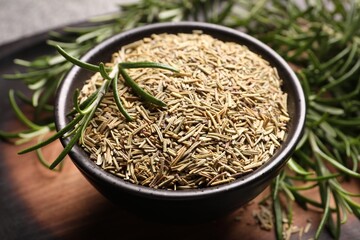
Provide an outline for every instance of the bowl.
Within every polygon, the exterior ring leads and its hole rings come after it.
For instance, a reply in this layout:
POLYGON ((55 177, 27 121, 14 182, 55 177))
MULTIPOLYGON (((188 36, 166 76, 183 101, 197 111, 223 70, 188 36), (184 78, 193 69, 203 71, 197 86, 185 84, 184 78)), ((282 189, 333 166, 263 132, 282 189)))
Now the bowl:
MULTIPOLYGON (((69 153, 70 158, 75 165, 86 178, 98 191, 117 205, 141 216, 152 220, 186 222, 203 221, 217 218, 233 211, 250 201, 266 188, 282 169, 293 152, 302 134, 305 120, 305 100, 303 91, 298 79, 287 63, 275 52, 269 47, 253 37, 239 31, 218 25, 195 22, 181 22, 177 23, 161 23, 148 25, 124 32, 108 39, 93 48, 80 59, 94 64, 110 61, 112 53, 118 50, 122 46, 149 36, 153 34, 168 33, 190 33, 194 30, 199 30, 223 41, 232 41, 246 46, 252 51, 260 55, 278 70, 278 74, 283 80, 282 90, 288 94, 288 109, 291 119, 288 125, 288 135, 276 153, 263 165, 254 171, 230 183, 217 186, 191 190, 179 190, 175 191, 150 188, 138 185, 125 181, 114 175, 105 171, 90 160, 88 155, 80 146, 75 145, 69 153)), ((93 73, 89 72, 78 67, 73 67, 64 79, 58 89, 56 98, 55 119, 57 130, 61 129, 71 120, 66 116, 73 106, 73 93, 76 88, 80 88, 93 73)), ((64 146, 68 143, 70 139, 61 139, 64 146)))

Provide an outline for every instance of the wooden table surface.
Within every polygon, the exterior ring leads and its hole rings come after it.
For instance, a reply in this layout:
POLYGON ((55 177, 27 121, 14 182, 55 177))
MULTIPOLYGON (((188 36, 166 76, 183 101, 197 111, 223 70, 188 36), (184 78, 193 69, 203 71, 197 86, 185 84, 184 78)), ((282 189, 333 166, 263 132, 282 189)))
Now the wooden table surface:
MULTIPOLYGON (((275 239, 274 231, 262 230, 253 216, 254 211, 259 213, 260 209, 257 203, 267 194, 267 190, 247 205, 215 221, 195 224, 175 224, 169 223, 163 224, 141 218, 127 211, 126 206, 121 208, 114 205, 97 192, 83 177, 70 161, 70 159, 66 159, 63 171, 59 173, 49 171, 40 165, 33 153, 20 156, 16 153, 32 142, 19 147, 0 140, 0 239, 163 239, 275 239)), ((44 44, 45 35, 41 34, 30 38, 0 47, 0 75, 12 72, 18 69, 11 61, 15 58, 31 59, 36 56, 51 51, 44 44)), ((0 130, 15 131, 23 129, 22 125, 17 121, 10 107, 7 97, 7 93, 10 88, 25 89, 20 82, 3 80, 0 76, 0 89, 2 98, 0 102, 0 130)), ((301 238, 297 232, 292 235, 290 239, 308 239, 313 237, 321 215, 315 210, 305 211, 294 205, 295 212, 294 223, 297 227, 304 228, 309 221, 312 225, 307 233, 303 233, 301 238)), ((358 220, 351 216, 347 223, 343 225, 341 239, 360 239, 360 225, 358 220)), ((44 155, 50 160, 55 158, 58 152, 62 149, 58 142, 44 149, 44 155)), ((347 184, 360 193, 360 183, 356 182, 347 184)), ((321 239, 330 239, 329 233, 325 232, 321 235, 321 239)))

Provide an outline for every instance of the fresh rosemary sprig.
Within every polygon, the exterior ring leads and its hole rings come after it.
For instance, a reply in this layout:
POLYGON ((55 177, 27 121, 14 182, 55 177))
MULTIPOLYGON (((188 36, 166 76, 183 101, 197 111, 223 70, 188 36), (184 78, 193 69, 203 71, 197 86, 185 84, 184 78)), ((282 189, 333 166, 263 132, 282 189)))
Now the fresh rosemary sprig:
MULTIPOLYGON (((81 104, 78 103, 79 94, 79 90, 75 90, 73 98, 74 108, 70 115, 76 116, 63 128, 46 140, 19 152, 19 154, 24 154, 41 148, 49 144, 58 139, 72 137, 64 149, 48 168, 54 169, 77 143, 82 144, 85 131, 98 107, 106 93, 108 92, 111 86, 113 87, 114 99, 120 111, 128 121, 133 120, 123 107, 119 96, 117 92, 117 83, 120 74, 126 84, 130 86, 139 97, 150 103, 157 105, 161 107, 166 107, 165 103, 146 92, 127 74, 126 69, 129 68, 159 68, 169 70, 173 72, 178 72, 176 69, 170 66, 162 64, 150 62, 120 62, 111 68, 105 68, 104 64, 100 62, 99 66, 80 61, 80 60, 70 55, 59 46, 57 46, 58 52, 66 59, 70 62, 89 71, 99 72, 104 79, 100 87, 81 104)), ((34 124, 26 118, 16 106, 15 110, 22 121, 32 129, 45 129, 34 124)), ((9 91, 12 97, 13 91, 9 91)), ((43 157, 40 157, 43 163, 43 157)))
MULTIPOLYGON (((211 22, 241 29, 258 38, 269 45, 279 53, 293 66, 304 88, 308 106, 306 129, 304 135, 287 167, 273 183, 271 196, 275 218, 277 239, 282 239, 282 216, 285 211, 292 217, 292 210, 281 205, 281 197, 294 201, 307 210, 309 205, 321 209, 323 213, 315 238, 319 238, 322 231, 327 228, 334 238, 339 238, 342 223, 346 222, 348 212, 360 219, 360 204, 354 200, 360 193, 351 193, 345 190, 343 182, 359 178, 360 144, 360 76, 360 3, 356 0, 329 0, 303 1, 302 5, 294 1, 273 0, 269 1, 222 0, 166 1, 143 0, 123 7, 118 13, 96 19, 96 24, 88 27, 73 27, 65 29, 65 34, 51 33, 52 39, 47 42, 51 45, 61 45, 71 56, 79 57, 96 44, 118 32, 148 23, 166 21, 193 20, 211 22), (315 188, 321 197, 319 201, 306 196, 301 192, 315 188), (334 204, 328 204, 332 197, 334 204)), ((26 99, 20 92, 10 91, 11 104, 17 116, 29 129, 18 133, 0 132, 0 136, 5 139, 18 139, 17 144, 41 135, 55 129, 52 121, 42 124, 41 112, 53 110, 50 99, 66 71, 72 65, 57 54, 41 57, 33 61, 15 60, 16 63, 27 67, 27 73, 7 75, 7 78, 18 79, 26 83, 33 92, 32 99, 26 99), (15 96, 27 103, 31 103, 35 109, 35 124, 31 124, 29 119, 22 114, 15 100, 15 96)), ((106 79, 108 69, 101 67, 102 73, 106 79)), ((78 110, 84 111, 86 106, 79 104, 78 110)), ((87 103, 95 101, 96 94, 87 103)), ((101 68, 96 65, 96 72, 101 68)), ((116 88, 114 80, 112 87, 116 88)))
MULTIPOLYGON (((325 2, 319 1, 307 2, 305 10, 293 2, 287 3, 273 0, 274 5, 270 6, 264 4, 261 9, 249 21, 248 29, 249 33, 268 43, 294 66, 306 93, 308 107, 306 129, 302 140, 288 165, 278 186, 279 191, 289 200, 295 200, 298 204, 306 209, 308 205, 323 209, 323 216, 316 233, 315 238, 319 238, 322 231, 326 226, 334 238, 339 239, 341 224, 346 222, 348 212, 360 219, 360 204, 351 198, 360 197, 360 193, 351 193, 345 190, 341 183, 351 178, 359 178, 360 144, 359 130, 360 122, 360 80, 359 76, 360 68, 360 31, 356 27, 360 22, 360 3, 355 1, 331 1, 332 9, 325 2), (321 198, 319 202, 304 196, 301 191, 317 188, 321 198), (334 204, 330 204, 330 198, 334 199, 334 204), (302 182, 306 182, 304 186, 298 185, 302 182)), ((274 215, 282 214, 278 207, 278 199, 274 199, 274 215)), ((275 223, 279 226, 283 223, 278 215, 275 223)))

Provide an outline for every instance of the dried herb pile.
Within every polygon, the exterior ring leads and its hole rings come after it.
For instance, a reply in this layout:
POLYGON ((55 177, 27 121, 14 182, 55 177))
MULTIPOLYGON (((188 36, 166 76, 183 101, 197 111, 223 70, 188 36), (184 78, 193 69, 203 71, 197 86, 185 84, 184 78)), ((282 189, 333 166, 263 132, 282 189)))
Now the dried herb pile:
MULTIPOLYGON (((156 188, 177 189, 204 187, 230 182, 262 165, 274 154, 286 135, 286 126, 289 119, 287 111, 287 95, 280 90, 282 81, 273 67, 266 61, 245 47, 235 43, 223 42, 205 34, 196 33, 192 34, 167 34, 155 35, 124 47, 113 56, 113 62, 160 62, 178 67, 179 73, 170 73, 155 69, 129 69, 129 74, 140 86, 166 104, 166 108, 155 108, 135 96, 123 80, 119 81, 117 89, 126 110, 134 121, 128 122, 119 112, 113 99, 111 90, 104 98, 84 135, 83 145, 95 162, 103 168, 130 182, 156 188)), ((94 93, 88 89, 96 89, 104 79, 98 73, 84 86, 82 102, 94 93)))
MULTIPOLYGON (((280 199, 284 197, 287 202, 295 202, 305 209, 311 207, 322 211, 322 218, 315 236, 317 240, 324 229, 328 230, 336 240, 340 237, 341 225, 346 222, 349 213, 360 219, 360 205, 357 199, 360 193, 351 193, 344 188, 343 183, 348 181, 359 182, 360 140, 360 81, 359 77, 360 67, 360 3, 356 0, 303 0, 300 5, 295 1, 269 0, 252 1, 234 0, 225 1, 217 0, 203 0, 183 1, 177 0, 163 1, 144 0, 122 7, 120 12, 96 19, 96 24, 86 27, 74 27, 65 29, 65 34, 51 33, 50 45, 61 45, 71 56, 79 57, 96 44, 114 34, 133 27, 153 22, 186 20, 205 21, 240 29, 258 38, 269 45, 293 65, 306 93, 308 111, 305 135, 287 167, 272 185, 271 197, 275 219, 275 232, 278 239, 283 239, 282 213, 288 215, 288 225, 292 223, 292 204, 282 205, 280 199), (317 200, 303 194, 306 189, 315 189, 321 199, 317 200)), ((28 72, 9 75, 6 78, 24 81, 33 93, 29 100, 19 91, 10 91, 11 103, 19 118, 29 129, 18 133, 0 132, 0 136, 5 139, 13 138, 20 144, 54 130, 54 124, 41 117, 43 112, 52 111, 51 99, 62 76, 72 66, 57 54, 42 57, 32 61, 16 60, 16 63, 26 66, 28 72), (35 116, 33 122, 26 117, 16 103, 15 97, 34 107, 35 116)), ((43 164, 48 165, 41 157, 41 152, 37 151, 43 164)))

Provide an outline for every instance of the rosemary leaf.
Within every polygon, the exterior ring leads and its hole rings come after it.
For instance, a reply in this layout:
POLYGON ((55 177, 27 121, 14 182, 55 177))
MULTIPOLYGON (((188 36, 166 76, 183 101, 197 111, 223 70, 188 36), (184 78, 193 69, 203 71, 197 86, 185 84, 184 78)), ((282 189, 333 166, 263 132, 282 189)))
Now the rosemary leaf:
POLYGON ((50 137, 46 140, 39 143, 31 147, 25 149, 19 152, 18 154, 24 154, 40 148, 45 146, 61 137, 62 136, 72 128, 81 120, 82 116, 80 115, 75 118, 64 128, 60 130, 56 133, 50 137))
POLYGON ((280 176, 277 176, 275 180, 272 185, 272 194, 273 206, 273 210, 275 221, 275 232, 277 239, 281 239, 283 238, 283 234, 282 215, 282 209, 280 204, 279 193, 278 195, 279 180, 280 176))
POLYGON ((310 172, 309 172, 304 169, 291 158, 290 159, 288 162, 288 165, 290 169, 291 169, 298 174, 303 175, 311 175, 314 173, 310 172))
POLYGON ((62 151, 58 156, 52 163, 49 168, 50 169, 52 170, 53 169, 63 160, 73 147, 79 140, 81 136, 82 132, 80 131, 78 131, 73 137, 62 151))
POLYGON ((73 57, 67 53, 64 49, 57 45, 56 49, 65 59, 77 66, 81 67, 90 71, 97 72, 99 71, 99 67, 95 65, 88 63, 83 62, 78 60, 77 58, 73 57))
POLYGON ((123 106, 121 102, 121 100, 119 94, 117 85, 118 79, 118 75, 117 73, 112 81, 112 86, 114 97, 115 102, 118 108, 122 114, 123 114, 127 121, 132 121, 132 118, 127 112, 123 106))
POLYGON ((175 68, 168 65, 163 64, 159 63, 149 62, 123 62, 119 63, 120 67, 124 69, 131 68, 158 68, 167 70, 178 73, 179 71, 175 68))
POLYGON ((324 212, 322 218, 315 234, 315 239, 319 239, 319 237, 321 233, 325 227, 326 222, 330 216, 330 190, 328 189, 323 192, 322 195, 323 200, 325 202, 323 206, 324 212))
POLYGON ((20 121, 31 129, 37 130, 42 128, 42 127, 36 124, 35 124, 29 120, 21 110, 17 104, 15 98, 14 90, 11 89, 9 92, 9 95, 10 103, 17 117, 20 121))
POLYGON ((146 101, 153 104, 163 107, 167 106, 166 105, 165 103, 158 99, 153 96, 145 91, 133 80, 130 77, 123 68, 119 64, 119 71, 124 80, 135 92, 138 96, 142 98, 146 101))

